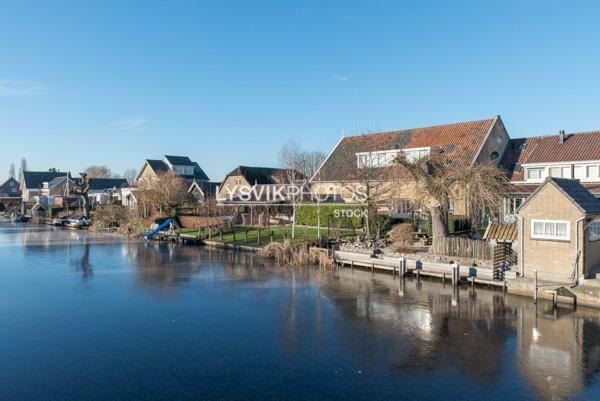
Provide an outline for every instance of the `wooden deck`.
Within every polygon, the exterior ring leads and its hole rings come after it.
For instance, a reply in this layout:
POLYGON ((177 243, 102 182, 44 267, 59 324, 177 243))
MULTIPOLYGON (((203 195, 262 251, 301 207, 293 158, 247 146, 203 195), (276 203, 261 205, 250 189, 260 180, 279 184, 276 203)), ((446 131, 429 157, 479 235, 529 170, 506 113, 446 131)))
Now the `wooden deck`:
MULTIPOLYGON (((379 257, 371 257, 371 255, 362 253, 338 250, 333 253, 336 264, 348 267, 368 269, 374 272, 376 270, 392 272, 392 275, 400 275, 403 270, 406 275, 440 278, 444 281, 448 280, 453 281, 455 265, 453 264, 432 261, 398 257, 394 257, 383 255, 379 257)), ((496 286, 506 288, 505 280, 497 281, 493 279, 493 271, 488 268, 478 268, 470 266, 458 266, 458 273, 459 277, 457 284, 461 282, 469 282, 473 285, 476 284, 496 286)))

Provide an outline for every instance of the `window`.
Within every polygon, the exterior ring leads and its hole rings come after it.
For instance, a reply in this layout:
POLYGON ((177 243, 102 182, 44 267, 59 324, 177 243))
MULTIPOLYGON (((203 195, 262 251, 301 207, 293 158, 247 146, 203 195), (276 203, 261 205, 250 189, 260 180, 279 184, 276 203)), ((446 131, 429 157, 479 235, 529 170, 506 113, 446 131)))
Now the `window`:
POLYGON ((570 222, 566 221, 540 220, 532 220, 531 227, 531 239, 550 240, 559 240, 568 241, 570 238, 570 222))
POLYGON ((579 165, 578 166, 574 166, 574 178, 581 180, 586 178, 586 170, 585 166, 579 165))
POLYGON ((597 165, 590 165, 592 166, 587 166, 587 178, 598 178, 599 174, 599 169, 597 165))
POLYGON ((527 179, 530 180, 539 180, 543 178, 543 176, 544 168, 528 168, 527 171, 527 179))
POLYGON ((570 167, 566 166, 552 166, 554 167, 550 167, 549 171, 551 177, 562 178, 570 178, 571 176, 571 171, 570 167))
POLYGON ((493 153, 492 151, 490 158, 491 160, 495 160, 499 158, 499 153, 495 151, 493 153))
POLYGON ((595 241, 600 240, 600 221, 597 221, 590 223, 589 227, 590 239, 591 241, 595 241))
POLYGON ((357 165, 359 168, 372 167, 385 167, 391 165, 398 154, 400 150, 389 150, 387 151, 381 151, 371 152, 357 153, 357 165))
POLYGON ((413 162, 430 155, 430 148, 415 148, 413 149, 405 149, 401 150, 395 149, 391 150, 368 152, 364 152, 356 153, 357 159, 357 165, 359 168, 372 167, 385 167, 390 166, 397 157, 401 151, 408 162, 413 162))

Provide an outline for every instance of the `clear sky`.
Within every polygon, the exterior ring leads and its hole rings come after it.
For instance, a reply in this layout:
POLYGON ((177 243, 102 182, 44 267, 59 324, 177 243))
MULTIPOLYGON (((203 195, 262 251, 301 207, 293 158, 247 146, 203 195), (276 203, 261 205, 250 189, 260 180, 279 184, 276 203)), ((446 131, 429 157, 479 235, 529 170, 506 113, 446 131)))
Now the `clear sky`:
POLYGON ((75 172, 90 164, 106 164, 119 174, 129 167, 140 168, 144 158, 159 158, 164 154, 188 155, 199 163, 213 180, 219 180, 237 165, 275 165, 279 147, 291 137, 308 149, 330 151, 342 134, 407 128, 491 117, 500 113, 512 137, 568 131, 600 130, 600 2, 503 0, 489 1, 216 1, 212 2, 158 1, 151 2, 133 1, 19 1, 1 2, 0 25, 0 178, 7 176, 9 163, 26 156, 30 170, 45 170, 52 167, 75 172))

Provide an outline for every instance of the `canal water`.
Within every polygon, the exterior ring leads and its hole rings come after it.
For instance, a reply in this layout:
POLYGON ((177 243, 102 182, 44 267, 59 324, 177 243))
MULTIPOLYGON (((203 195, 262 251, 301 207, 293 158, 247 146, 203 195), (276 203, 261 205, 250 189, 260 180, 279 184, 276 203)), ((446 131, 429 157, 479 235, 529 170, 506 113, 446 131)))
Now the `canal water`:
POLYGON ((281 268, 248 253, 237 253, 166 243, 130 241, 117 237, 49 227, 0 223, 0 400, 458 400, 600 400, 600 311, 580 308, 553 308, 548 304, 533 305, 531 300, 490 290, 463 288, 457 293, 440 282, 406 280, 403 286, 389 275, 346 269, 334 271, 315 268, 281 268))

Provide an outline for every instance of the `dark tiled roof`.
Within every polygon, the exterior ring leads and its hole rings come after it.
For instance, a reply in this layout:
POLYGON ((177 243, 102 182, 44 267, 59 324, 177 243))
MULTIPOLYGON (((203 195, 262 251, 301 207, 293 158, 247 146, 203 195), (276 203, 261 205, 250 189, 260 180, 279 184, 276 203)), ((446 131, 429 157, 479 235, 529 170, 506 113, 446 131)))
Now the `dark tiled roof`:
MULTIPOLYGON (((530 194, 536 191, 543 183, 512 183, 508 185, 505 193, 510 194, 530 194)), ((600 183, 581 183, 582 186, 593 194, 597 197, 600 197, 600 183)))
POLYGON ((155 173, 165 172, 169 170, 169 169, 168 165, 161 160, 150 159, 146 159, 146 161, 155 173))
POLYGON ((520 208, 523 208, 525 204, 535 197, 535 195, 547 185, 553 185, 559 190, 585 213, 590 214, 600 214, 600 199, 597 198, 576 179, 557 178, 547 177, 545 182, 536 188, 530 196, 525 201, 520 208))
POLYGON ((193 178, 200 181, 206 180, 207 182, 209 179, 209 178, 201 168, 198 164, 197 162, 193 162, 194 172, 193 178))
POLYGON ((179 156, 165 155, 164 158, 168 160, 172 165, 187 166, 192 166, 197 165, 196 163, 191 161, 188 156, 179 156))
POLYGON ((230 176, 243 176, 251 186, 256 184, 260 185, 277 184, 283 181, 286 173, 285 169, 278 168, 262 167, 238 166, 225 177, 225 179, 230 176))
POLYGON ((44 182, 50 182, 55 178, 68 175, 69 174, 65 172, 47 171, 42 172, 30 171, 23 172, 23 177, 25 184, 26 188, 31 189, 41 188, 44 182))
MULTIPOLYGON (((181 175, 182 178, 189 181, 194 180, 194 179, 200 181, 205 180, 209 180, 208 176, 205 173, 200 167, 197 162, 192 162, 188 157, 174 156, 165 156, 173 165, 188 166, 192 166, 194 169, 194 174, 190 175, 181 175)), ((155 173, 161 173, 169 171, 169 166, 164 161, 160 160, 150 159, 146 159, 146 161, 150 166, 155 173)))
POLYGON ((106 190, 115 188, 119 189, 127 186, 128 184, 127 179, 117 178, 90 178, 90 190, 95 190, 97 191, 102 190, 106 190))
POLYGON ((11 178, 7 179, 1 186, 0 184, 0 197, 20 197, 21 195, 20 187, 19 182, 15 179, 11 177, 11 178), (11 186, 10 184, 12 181, 13 185, 11 186))
POLYGON ((201 181, 199 184, 201 188, 205 195, 212 194, 216 194, 217 190, 221 183, 220 182, 201 181))
POLYGON ((513 139, 504 155, 500 164, 508 173, 510 181, 523 181, 524 177, 523 164, 540 163, 574 162, 583 161, 595 161, 600 160, 600 131, 592 131, 594 132, 575 133, 565 134, 565 139, 563 143, 559 143, 559 138, 558 134, 549 136, 541 136, 513 139))
POLYGON ((197 184, 205 195, 213 195, 217 193, 217 190, 221 183, 220 182, 200 181, 194 181, 190 186, 190 190, 192 185, 197 184))
POLYGON ((600 214, 600 200, 595 197, 591 192, 581 185, 580 180, 559 178, 551 178, 546 181, 551 181, 569 197, 575 203, 586 213, 593 214, 600 214))
POLYGON ((400 149, 427 147, 444 152, 448 159, 457 163, 470 165, 474 160, 488 133, 493 128, 496 118, 482 120, 395 131, 354 136, 344 137, 333 151, 320 169, 314 180, 319 181, 336 181, 353 180, 357 175, 357 166, 356 153, 400 149))

